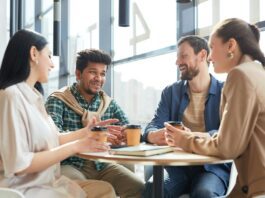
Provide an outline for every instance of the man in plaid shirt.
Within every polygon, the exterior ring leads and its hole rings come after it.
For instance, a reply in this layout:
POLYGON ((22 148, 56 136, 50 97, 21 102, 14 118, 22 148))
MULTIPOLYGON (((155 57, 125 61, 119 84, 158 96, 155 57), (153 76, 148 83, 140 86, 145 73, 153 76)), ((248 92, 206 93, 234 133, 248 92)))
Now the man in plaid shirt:
MULTIPOLYGON (((85 125, 86 126, 88 120, 95 116, 99 119, 103 120, 115 118, 119 120, 118 125, 128 124, 128 120, 124 113, 117 103, 103 92, 102 87, 106 79, 106 73, 108 65, 111 63, 111 59, 109 55, 102 51, 94 49, 79 51, 76 62, 76 76, 77 82, 72 85, 54 93, 49 96, 46 103, 46 109, 56 124, 60 131, 73 131, 81 128, 85 125), (77 105, 68 105, 75 103, 77 105)), ((87 179, 93 179, 107 181, 114 187, 116 194, 122 197, 140 197, 144 186, 143 182, 138 178, 128 169, 118 164, 110 164, 94 162, 76 157, 72 157, 63 161, 61 165, 69 165, 84 174, 87 179)), ((108 140, 115 144, 120 144, 120 135, 113 136, 108 140)))

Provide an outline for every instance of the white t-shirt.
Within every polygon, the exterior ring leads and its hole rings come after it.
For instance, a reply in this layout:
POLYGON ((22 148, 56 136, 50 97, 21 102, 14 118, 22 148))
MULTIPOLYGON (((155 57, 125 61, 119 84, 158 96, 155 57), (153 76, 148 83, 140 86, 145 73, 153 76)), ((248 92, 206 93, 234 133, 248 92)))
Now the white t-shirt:
POLYGON ((35 153, 51 149, 55 147, 59 146, 58 132, 56 127, 51 118, 47 114, 44 106, 42 97, 37 91, 32 89, 29 85, 24 82, 9 87, 4 90, 0 90, 0 187, 7 187, 16 189, 20 191, 28 198, 48 198, 64 198, 69 197, 73 198, 86 197, 85 193, 76 183, 65 177, 60 175, 60 168, 59 163, 52 166, 38 173, 16 176, 15 173, 25 169, 30 165, 35 153))

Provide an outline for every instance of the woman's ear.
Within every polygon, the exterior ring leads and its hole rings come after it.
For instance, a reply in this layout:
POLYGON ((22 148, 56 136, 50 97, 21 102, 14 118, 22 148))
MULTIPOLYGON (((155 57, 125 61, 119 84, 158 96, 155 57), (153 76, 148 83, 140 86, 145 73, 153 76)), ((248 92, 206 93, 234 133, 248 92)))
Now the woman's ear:
POLYGON ((236 48, 237 44, 237 42, 234 38, 230 38, 228 41, 228 51, 230 52, 234 52, 236 48))
POLYGON ((36 63, 37 62, 38 54, 39 52, 35 46, 32 46, 30 50, 30 59, 31 61, 36 63))

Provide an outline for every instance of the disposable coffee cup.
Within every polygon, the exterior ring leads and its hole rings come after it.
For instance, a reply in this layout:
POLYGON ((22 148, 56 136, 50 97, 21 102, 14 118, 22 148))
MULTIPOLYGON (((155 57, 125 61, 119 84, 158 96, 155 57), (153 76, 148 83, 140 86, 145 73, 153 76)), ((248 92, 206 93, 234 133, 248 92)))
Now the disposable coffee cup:
POLYGON ((183 123, 180 121, 168 121, 167 123, 175 127, 176 128, 183 129, 183 123))
POLYGON ((107 142, 107 137, 108 129, 106 127, 100 126, 97 126, 93 127, 89 130, 91 130, 91 137, 99 138, 98 141, 103 142, 101 143, 107 142))
POLYGON ((140 144, 141 128, 141 126, 139 125, 128 125, 125 127, 125 131, 127 142, 127 146, 135 146, 140 144))
MULTIPOLYGON (((183 129, 183 123, 180 121, 168 121, 167 123, 171 125, 176 128, 181 129, 183 129)), ((175 146, 170 142, 168 142, 167 138, 166 141, 169 146, 175 146)))

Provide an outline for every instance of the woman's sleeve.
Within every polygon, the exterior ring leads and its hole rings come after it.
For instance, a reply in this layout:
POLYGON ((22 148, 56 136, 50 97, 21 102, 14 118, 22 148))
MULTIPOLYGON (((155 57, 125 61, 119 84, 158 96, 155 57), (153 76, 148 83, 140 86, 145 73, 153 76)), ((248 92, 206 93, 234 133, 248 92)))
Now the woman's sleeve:
POLYGON ((201 154, 219 156, 225 158, 235 158, 241 155, 245 150, 248 145, 253 132, 258 117, 259 111, 258 100, 257 102, 256 94, 255 85, 252 84, 248 78, 242 71, 236 69, 231 71, 229 75, 223 92, 225 101, 223 109, 221 123, 219 129, 219 133, 210 138, 202 138, 196 137, 192 135, 183 135, 181 138, 181 146, 185 150, 201 154))
POLYGON ((28 128, 28 121, 25 109, 21 102, 22 99, 18 96, 14 95, 12 96, 8 95, 4 95, 0 100, 0 113, 1 111, 0 120, 0 150, 2 162, 6 177, 11 177, 16 173, 25 169, 30 166, 34 153, 30 150, 31 133, 28 128))

